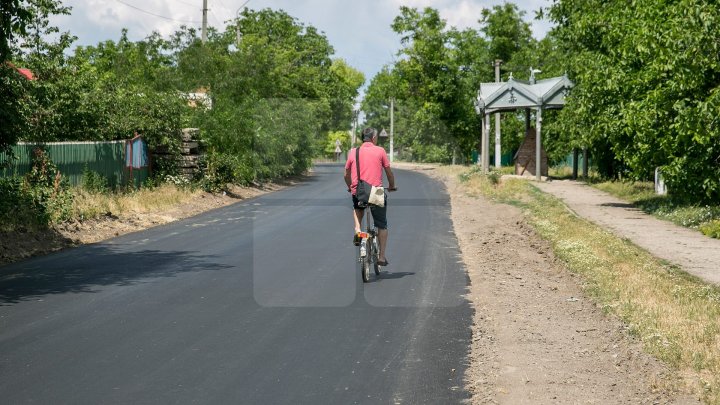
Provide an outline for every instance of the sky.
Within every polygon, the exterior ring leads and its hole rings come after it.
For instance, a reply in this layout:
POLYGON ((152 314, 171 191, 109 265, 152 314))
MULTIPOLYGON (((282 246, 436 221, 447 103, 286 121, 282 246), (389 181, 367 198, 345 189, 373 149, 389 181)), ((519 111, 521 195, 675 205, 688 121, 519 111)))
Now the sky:
MULTIPOLYGON (((272 8, 282 9, 305 25, 312 25, 325 34, 336 51, 334 57, 344 58, 350 65, 364 73, 367 84, 383 66, 392 63, 401 47, 400 38, 390 27, 401 6, 422 8, 431 7, 439 10, 442 18, 451 26, 461 29, 470 27, 477 28, 482 9, 502 4, 505 0, 250 0, 245 6, 252 9, 272 8)), ((93 45, 106 40, 119 40, 121 28, 127 28, 129 39, 133 41, 141 40, 154 31, 167 37, 182 25, 201 27, 203 0, 63 0, 63 4, 72 7, 72 15, 55 17, 53 23, 63 31, 68 31, 79 38, 74 45, 93 45)), ((222 30, 227 20, 233 19, 246 0, 208 0, 208 24, 222 30)), ((516 0, 518 8, 526 12, 525 19, 530 22, 534 37, 541 39, 552 26, 548 21, 534 21, 535 10, 549 5, 550 0, 516 0)))

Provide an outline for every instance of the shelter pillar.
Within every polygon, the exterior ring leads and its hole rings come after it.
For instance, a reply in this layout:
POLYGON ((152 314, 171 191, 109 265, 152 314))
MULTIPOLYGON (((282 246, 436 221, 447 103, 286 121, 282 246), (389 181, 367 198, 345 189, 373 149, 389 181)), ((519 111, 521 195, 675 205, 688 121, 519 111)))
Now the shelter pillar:
POLYGON ((485 128, 485 118, 483 115, 481 118, 481 135, 479 143, 479 148, 480 148, 478 157, 476 165, 482 168, 482 160, 485 152, 484 151, 485 128))
POLYGON ((539 181, 541 180, 541 167, 542 169, 541 160, 541 150, 542 152, 541 144, 542 146, 541 137, 542 110, 541 106, 537 108, 536 125, 536 180, 539 181))
POLYGON ((495 123, 496 121, 495 128, 495 167, 499 169, 501 166, 501 137, 500 118, 500 114, 499 112, 495 114, 495 123))
POLYGON ((489 144, 490 122, 490 114, 486 112, 485 116, 484 129, 485 127, 484 133, 484 137, 482 147, 483 151, 482 152, 482 170, 485 175, 489 172, 489 144))

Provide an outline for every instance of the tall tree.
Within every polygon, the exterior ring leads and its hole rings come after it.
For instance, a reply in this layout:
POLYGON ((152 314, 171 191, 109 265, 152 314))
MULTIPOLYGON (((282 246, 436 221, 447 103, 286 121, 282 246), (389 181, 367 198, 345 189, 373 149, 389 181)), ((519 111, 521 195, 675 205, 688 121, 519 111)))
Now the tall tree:
POLYGON ((23 0, 4 0, 0 2, 0 62, 4 62, 10 59, 12 55, 11 50, 11 45, 15 36, 24 34, 28 23, 32 16, 32 14, 23 0))
POLYGON ((48 66, 54 66, 61 65, 64 60, 64 53, 77 38, 68 32, 60 32, 59 28, 50 24, 50 17, 56 15, 69 15, 72 7, 64 6, 60 0, 25 0, 29 3, 28 9, 31 13, 31 18, 27 21, 26 34, 21 36, 23 40, 19 47, 23 50, 23 56, 35 69, 46 70, 48 66), (60 34, 55 41, 50 40, 56 34, 60 34))
POLYGON ((489 56, 493 59, 498 59, 504 62, 504 70, 525 74, 530 67, 528 63, 535 53, 536 43, 532 36, 529 23, 523 20, 524 12, 519 10, 514 3, 504 3, 495 6, 491 9, 483 9, 480 21, 481 26, 480 31, 487 37, 489 56))
POLYGON ((720 9, 712 2, 693 0, 666 2, 641 0, 630 3, 600 1, 558 0, 549 9, 549 15, 558 24, 553 33, 566 54, 569 73, 577 85, 561 117, 566 131, 585 138, 598 157, 606 157, 600 168, 607 175, 646 179, 651 178, 655 167, 662 167, 670 192, 679 198, 690 198, 702 201, 717 201, 720 196, 720 129, 717 118, 720 114, 720 44, 717 40, 717 28, 720 24, 720 9))

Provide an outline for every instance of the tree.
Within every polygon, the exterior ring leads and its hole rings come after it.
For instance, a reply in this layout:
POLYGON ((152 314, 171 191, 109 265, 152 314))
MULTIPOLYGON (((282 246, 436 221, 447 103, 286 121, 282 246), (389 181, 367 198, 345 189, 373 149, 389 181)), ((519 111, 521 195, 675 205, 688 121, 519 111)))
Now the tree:
POLYGON ((27 20, 26 33, 20 36, 23 40, 19 48, 24 51, 22 57, 33 69, 41 71, 42 76, 47 69, 61 66, 65 59, 63 54, 77 38, 68 32, 61 32, 58 27, 50 25, 50 16, 59 15, 70 15, 71 7, 63 6, 60 0, 28 0, 31 17, 27 20), (55 34, 60 34, 57 40, 51 43, 47 40, 55 34))
POLYGON ((0 4, 0 62, 4 62, 11 59, 11 45, 15 36, 24 34, 27 25, 32 16, 31 12, 27 7, 23 5, 24 1, 18 0, 3 0, 0 4))
POLYGON ((610 157, 600 168, 605 175, 645 179, 651 178, 655 167, 662 167, 670 192, 677 198, 693 199, 697 201, 717 201, 720 196, 720 128, 716 118, 720 113, 720 44, 717 40, 716 28, 720 22, 720 9, 706 1, 686 0, 675 2, 636 1, 630 4, 599 1, 558 0, 548 9, 549 16, 558 24, 553 33, 567 58, 568 70, 576 85, 568 104, 560 115, 564 129, 585 139, 597 155, 610 157))
MULTIPOLYGON (((0 66, 0 154, 7 154, 11 151, 10 147, 16 144, 19 137, 27 127, 27 117, 29 112, 27 108, 29 95, 27 90, 28 84, 26 79, 19 74, 12 66, 2 63, 0 66)), ((6 163, 0 159, 0 166, 6 163)))
POLYGON ((488 43, 489 57, 504 61, 504 71, 513 71, 519 74, 528 72, 530 67, 528 64, 535 54, 536 42, 532 37, 530 25, 523 20, 524 12, 518 10, 517 6, 511 2, 495 6, 491 9, 482 9, 481 26, 480 31, 485 34, 488 43))

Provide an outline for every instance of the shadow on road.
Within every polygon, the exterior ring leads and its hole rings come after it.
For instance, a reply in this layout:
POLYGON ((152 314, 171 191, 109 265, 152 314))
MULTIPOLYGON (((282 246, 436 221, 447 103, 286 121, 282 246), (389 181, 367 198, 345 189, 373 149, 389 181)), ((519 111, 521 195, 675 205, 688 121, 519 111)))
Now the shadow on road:
POLYGON ((381 271, 379 278, 376 278, 375 281, 380 281, 384 279, 399 279, 403 278, 407 276, 412 276, 416 274, 413 272, 399 272, 393 273, 391 272, 381 271))
POLYGON ((177 274, 185 272, 216 270, 227 268, 232 266, 212 262, 213 256, 194 255, 186 251, 166 251, 148 250, 133 252, 119 252, 106 245, 93 245, 73 250, 70 255, 52 255, 36 260, 32 260, 0 269, 0 306, 11 304, 51 294, 76 293, 94 293, 97 286, 125 286, 140 283, 142 279, 161 277, 173 277, 177 274))

